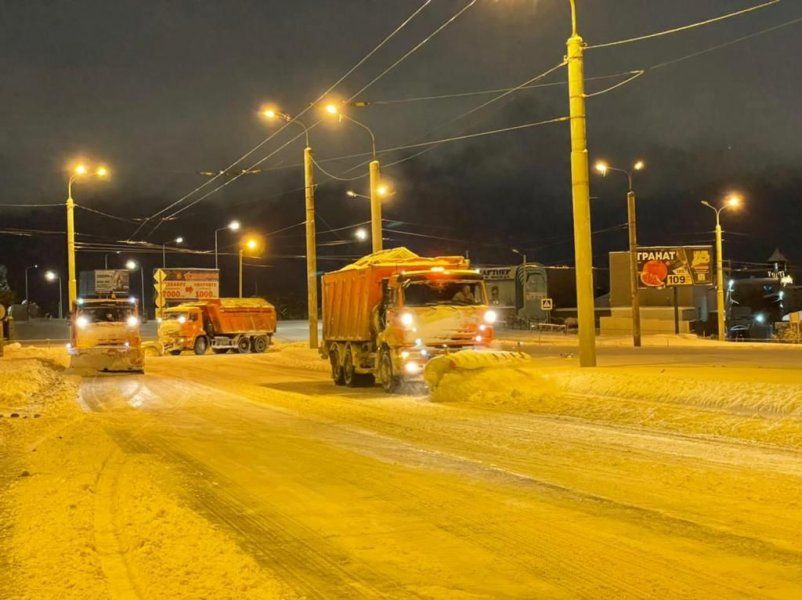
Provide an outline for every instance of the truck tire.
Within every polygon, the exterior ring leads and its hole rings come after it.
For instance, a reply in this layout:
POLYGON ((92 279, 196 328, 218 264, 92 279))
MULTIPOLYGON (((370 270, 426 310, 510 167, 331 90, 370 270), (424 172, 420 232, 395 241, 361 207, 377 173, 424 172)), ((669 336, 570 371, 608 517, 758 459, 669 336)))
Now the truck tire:
POLYGON ((209 345, 206 336, 199 336, 195 341, 193 349, 195 354, 200 356, 206 354, 209 345))
POLYGON ((252 341, 252 348, 253 352, 258 353, 263 353, 267 350, 269 343, 267 336, 255 336, 252 341))
POLYGON ((398 393, 401 389, 403 384, 402 380, 393 373, 392 358, 388 349, 384 348, 380 352, 379 369, 380 378, 384 392, 393 394, 398 393))
POLYGON ((343 379, 346 386, 351 387, 366 387, 374 384, 374 376, 370 374, 363 374, 355 372, 355 367, 353 363, 353 354, 350 347, 346 347, 343 365, 343 379))
POLYGON ((241 336, 237 342, 237 349, 240 354, 245 354, 250 353, 251 347, 251 343, 250 339, 246 336, 241 336))
POLYGON ((331 369, 331 374, 333 382, 337 385, 340 386, 344 384, 343 369, 340 359, 340 352, 338 344, 333 344, 329 352, 329 358, 331 369))

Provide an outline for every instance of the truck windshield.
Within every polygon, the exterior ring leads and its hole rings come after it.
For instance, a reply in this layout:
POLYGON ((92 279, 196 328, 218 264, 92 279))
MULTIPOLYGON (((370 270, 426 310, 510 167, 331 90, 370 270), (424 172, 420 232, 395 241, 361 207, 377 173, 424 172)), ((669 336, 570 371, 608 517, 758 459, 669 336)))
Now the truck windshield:
POLYGON ((183 323, 190 319, 189 318, 188 314, 183 312, 169 312, 164 314, 164 320, 175 320, 183 323))
POLYGON ((124 322, 130 316, 135 314, 133 308, 128 304, 123 306, 106 306, 84 307, 79 312, 79 316, 83 316, 91 322, 97 323, 108 322, 124 322))
POLYGON ((412 281, 404 289, 404 304, 411 307, 420 306, 449 305, 479 305, 485 303, 484 292, 481 282, 471 281, 438 280, 430 281, 412 281))

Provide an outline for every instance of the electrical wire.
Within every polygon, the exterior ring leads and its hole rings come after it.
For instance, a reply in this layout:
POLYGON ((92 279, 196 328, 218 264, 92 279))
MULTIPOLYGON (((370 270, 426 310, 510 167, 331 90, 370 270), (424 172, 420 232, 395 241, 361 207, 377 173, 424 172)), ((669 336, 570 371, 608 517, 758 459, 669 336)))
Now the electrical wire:
POLYGON ((0 208, 34 208, 57 207, 64 207, 65 205, 64 203, 52 204, 0 204, 0 208))
POLYGON ((622 45, 664 36, 700 27, 745 14, 774 5, 782 0, 769 0, 769 1, 737 11, 702 21, 658 32, 630 38, 609 42, 586 46, 587 50, 604 48, 622 45))
POLYGON ((124 222, 135 223, 146 220, 141 218, 131 218, 121 217, 114 215, 78 204, 76 202, 75 207, 91 213, 92 213, 108 218, 124 222))
POLYGON ((406 53, 384 70, 377 76, 350 97, 349 101, 353 100, 395 68, 410 56, 426 44, 451 24, 475 4, 478 0, 470 0, 462 9, 448 19, 430 34, 406 53))

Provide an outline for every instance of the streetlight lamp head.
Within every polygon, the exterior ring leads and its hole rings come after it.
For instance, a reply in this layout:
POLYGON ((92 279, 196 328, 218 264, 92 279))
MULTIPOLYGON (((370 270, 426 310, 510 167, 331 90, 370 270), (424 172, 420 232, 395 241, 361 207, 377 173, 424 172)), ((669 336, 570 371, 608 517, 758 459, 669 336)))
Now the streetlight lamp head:
POLYGON ((639 160, 635 162, 634 166, 634 170, 639 171, 643 170, 646 166, 645 162, 643 160, 639 160))
POLYGON ((104 178, 108 177, 109 173, 109 171, 107 167, 102 165, 96 169, 96 176, 100 178, 104 178))
POLYGON ((329 114, 330 115, 335 116, 339 114, 340 112, 338 105, 332 102, 327 104, 324 107, 325 112, 329 114))
POLYGON ((184 242, 184 238, 180 236, 176 238, 175 238, 174 242, 177 244, 181 244, 184 242))
POLYGON ((731 194, 725 201, 727 206, 733 208, 738 208, 741 206, 742 200, 740 196, 736 194, 731 194))
POLYGON ((138 266, 137 262, 129 259, 125 264, 126 268, 129 270, 136 270, 138 266))
POLYGON ((596 171, 600 173, 601 175, 606 176, 607 173, 609 169, 609 165, 606 162, 602 161, 598 161, 595 165, 594 167, 596 171))
POLYGON ((47 271, 45 274, 45 277, 47 281, 51 281, 51 282, 57 279, 57 276, 55 272, 51 271, 47 271))
POLYGON ((265 109, 262 111, 262 115, 266 118, 272 120, 276 119, 278 115, 277 114, 275 110, 271 109, 265 109))
POLYGON ((367 240, 368 236, 368 232, 363 228, 358 228, 360 229, 355 230, 354 234, 358 241, 363 241, 367 240))
POLYGON ((358 195, 355 191, 351 190, 349 190, 345 192, 347 196, 353 198, 357 197, 358 195))
POLYGON ((390 189, 388 185, 386 184, 380 184, 377 188, 377 192, 380 197, 384 197, 389 195, 390 193, 390 189))
POLYGON ((79 164, 74 167, 74 171, 75 175, 81 176, 86 174, 87 172, 87 167, 85 164, 81 163, 82 164, 79 164))
POLYGON ((228 228, 232 231, 236 231, 240 229, 241 225, 239 221, 235 220, 234 220, 229 223, 228 228))

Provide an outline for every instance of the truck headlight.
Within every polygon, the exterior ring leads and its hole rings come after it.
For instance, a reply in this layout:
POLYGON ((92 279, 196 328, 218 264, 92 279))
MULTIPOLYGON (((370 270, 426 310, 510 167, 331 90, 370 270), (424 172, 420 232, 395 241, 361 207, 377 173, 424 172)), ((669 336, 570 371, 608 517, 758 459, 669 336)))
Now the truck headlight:
POLYGON ((411 375, 416 374, 420 371, 420 366, 417 362, 411 361, 404 364, 404 369, 407 373, 411 375))
POLYGON ((414 322, 414 314, 407 312, 401 314, 400 321, 403 326, 408 328, 413 326, 414 322))
POLYGON ((133 315, 132 315, 127 318, 126 322, 128 327, 133 329, 134 328, 138 327, 140 323, 139 318, 133 315))
POLYGON ((185 316, 182 315, 178 317, 177 320, 179 324, 183 324, 186 323, 186 319, 187 320, 185 316))
POLYGON ((90 322, 88 318, 82 315, 77 317, 75 321, 75 325, 80 329, 84 329, 88 326, 90 322))
POLYGON ((489 324, 493 324, 496 322, 497 318, 497 313, 493 310, 489 310, 485 312, 484 317, 484 321, 489 324))

